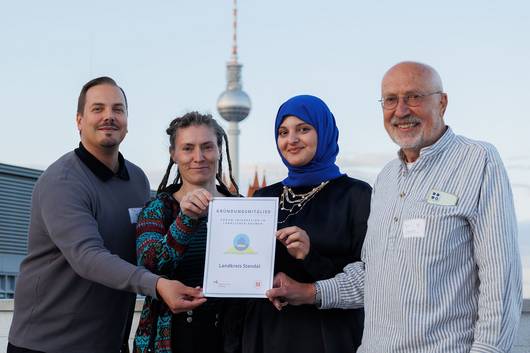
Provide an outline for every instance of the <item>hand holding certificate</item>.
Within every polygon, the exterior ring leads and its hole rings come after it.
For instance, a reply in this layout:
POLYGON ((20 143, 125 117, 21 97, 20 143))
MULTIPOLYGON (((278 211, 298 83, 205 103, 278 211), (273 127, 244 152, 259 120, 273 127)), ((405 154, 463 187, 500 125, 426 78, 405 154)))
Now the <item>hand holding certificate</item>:
POLYGON ((208 230, 204 279, 203 288, 205 296, 218 297, 265 297, 265 291, 272 287, 276 238, 278 199, 273 197, 261 198, 240 198, 218 197, 211 201, 209 207, 208 230))

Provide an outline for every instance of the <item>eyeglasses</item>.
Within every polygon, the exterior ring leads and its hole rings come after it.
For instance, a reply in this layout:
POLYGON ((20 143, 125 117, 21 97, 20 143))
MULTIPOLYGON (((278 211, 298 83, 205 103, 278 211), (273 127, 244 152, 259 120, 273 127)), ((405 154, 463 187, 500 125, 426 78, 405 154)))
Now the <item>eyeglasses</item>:
POLYGON ((396 108, 398 104, 400 96, 405 104, 410 107, 414 107, 418 106, 423 102, 424 98, 432 95, 444 93, 440 91, 435 91, 437 92, 427 93, 428 94, 413 93, 402 96, 390 95, 391 96, 383 97, 379 100, 378 100, 381 104, 382 108, 388 110, 396 108))

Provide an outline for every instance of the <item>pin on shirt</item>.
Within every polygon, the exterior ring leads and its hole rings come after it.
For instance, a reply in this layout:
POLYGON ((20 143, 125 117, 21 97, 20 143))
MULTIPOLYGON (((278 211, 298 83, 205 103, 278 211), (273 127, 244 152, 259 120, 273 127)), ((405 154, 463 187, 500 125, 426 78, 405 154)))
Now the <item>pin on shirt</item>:
POLYGON ((444 206, 454 206, 456 205, 458 201, 458 197, 455 195, 441 191, 433 189, 429 192, 429 193, 427 197, 427 203, 444 206))

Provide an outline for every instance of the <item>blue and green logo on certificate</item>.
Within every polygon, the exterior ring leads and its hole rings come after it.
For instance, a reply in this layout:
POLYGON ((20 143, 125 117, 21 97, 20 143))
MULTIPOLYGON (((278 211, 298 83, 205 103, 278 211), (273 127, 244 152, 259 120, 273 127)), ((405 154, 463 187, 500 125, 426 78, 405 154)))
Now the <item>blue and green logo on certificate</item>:
POLYGON ((224 253, 237 254, 243 255, 246 254, 256 254, 256 253, 250 246, 250 239, 248 235, 243 233, 238 233, 240 234, 235 235, 233 239, 232 246, 224 253))

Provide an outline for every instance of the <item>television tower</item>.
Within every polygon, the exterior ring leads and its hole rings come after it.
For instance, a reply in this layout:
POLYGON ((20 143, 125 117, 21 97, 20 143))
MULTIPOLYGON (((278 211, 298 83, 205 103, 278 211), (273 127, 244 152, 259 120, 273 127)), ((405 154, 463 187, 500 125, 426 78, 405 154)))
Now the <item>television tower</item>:
POLYGON ((248 116, 251 108, 251 104, 249 96, 242 90, 241 73, 242 64, 238 63, 237 46, 237 4, 235 0, 233 2, 233 42, 231 59, 227 64, 227 85, 226 89, 219 97, 217 103, 217 108, 219 113, 225 120, 229 122, 229 126, 227 132, 229 144, 229 151, 231 156, 233 176, 237 183, 239 180, 239 145, 238 140, 240 132, 238 124, 248 116))

